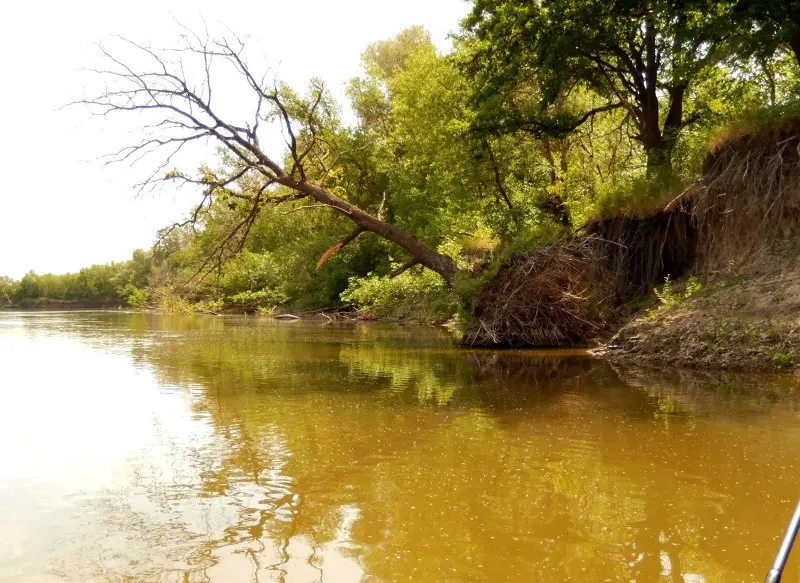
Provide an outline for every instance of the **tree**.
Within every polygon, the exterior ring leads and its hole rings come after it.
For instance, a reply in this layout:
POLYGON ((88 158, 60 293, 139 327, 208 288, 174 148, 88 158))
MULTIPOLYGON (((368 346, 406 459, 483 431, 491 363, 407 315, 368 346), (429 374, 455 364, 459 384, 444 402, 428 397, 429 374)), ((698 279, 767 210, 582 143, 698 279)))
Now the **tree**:
POLYGON ((735 13, 742 24, 743 38, 745 46, 749 45, 751 50, 759 55, 770 55, 782 47, 788 47, 794 55, 798 65, 800 65, 800 3, 796 0, 738 0, 735 13))
POLYGON ((3 303, 7 305, 13 305, 12 297, 15 291, 15 283, 10 277, 4 276, 0 276, 0 303, 3 303))
POLYGON ((33 271, 28 271, 19 282, 16 291, 18 299, 30 299, 42 297, 44 296, 41 281, 41 277, 33 271))
POLYGON ((349 90, 359 122, 355 135, 371 147, 360 150, 369 161, 348 160, 348 165, 366 169, 370 164, 374 196, 386 195, 385 212, 404 228, 433 239, 479 230, 485 223, 493 202, 503 200, 499 213, 507 214, 512 204, 500 179, 479 155, 482 143, 470 132, 468 100, 470 93, 469 83, 449 59, 440 55, 429 38, 415 27, 399 33, 395 38, 370 45, 362 57, 367 75, 352 81, 349 90))
POLYGON ((723 45, 730 36, 732 3, 707 0, 540 0, 475 0, 473 11, 464 22, 466 41, 473 46, 469 69, 482 78, 477 100, 484 105, 494 105, 522 83, 536 83, 541 94, 540 106, 535 113, 515 120, 512 129, 526 128, 542 135, 563 136, 602 113, 617 109, 624 111, 646 153, 648 171, 671 170, 672 152, 681 130, 696 119, 683 114, 688 87, 708 68, 724 57, 723 45), (556 110, 553 106, 577 87, 586 87, 604 99, 602 103, 579 112, 556 110))
POLYGON ((440 274, 450 284, 459 270, 453 258, 438 252, 418 237, 371 213, 352 201, 347 193, 329 188, 325 185, 338 171, 339 157, 347 152, 337 151, 335 107, 321 80, 313 80, 307 95, 300 95, 268 75, 257 75, 245 58, 245 43, 239 39, 210 39, 187 33, 178 47, 166 50, 125 41, 138 57, 125 59, 103 49, 109 68, 95 70, 111 85, 95 97, 79 100, 100 115, 131 112, 147 116, 143 140, 112 155, 113 161, 134 161, 160 151, 162 159, 143 187, 169 179, 202 186, 204 195, 185 225, 200 222, 204 211, 217 198, 242 211, 238 220, 200 269, 206 269, 214 259, 218 263, 242 250, 250 229, 265 206, 308 200, 308 208, 327 207, 354 223, 354 230, 323 255, 323 260, 366 232, 373 233, 403 248, 418 263, 440 274), (174 156, 187 145, 199 142, 213 142, 225 153, 220 168, 203 167, 196 175, 168 169, 174 156), (233 79, 252 97, 253 107, 246 115, 235 116, 220 113, 218 92, 224 89, 234 91, 233 79), (287 153, 280 157, 270 154, 266 146, 282 133, 287 153), (148 65, 136 65, 136 58, 143 59, 148 65))

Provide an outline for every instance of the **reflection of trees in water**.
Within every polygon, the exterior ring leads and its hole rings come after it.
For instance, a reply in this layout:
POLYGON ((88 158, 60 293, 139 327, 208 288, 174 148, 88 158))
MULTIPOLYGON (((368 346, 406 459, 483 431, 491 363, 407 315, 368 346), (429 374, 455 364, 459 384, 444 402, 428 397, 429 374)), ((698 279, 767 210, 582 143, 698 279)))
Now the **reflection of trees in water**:
POLYGON ((200 446, 169 443, 161 450, 136 459, 126 487, 85 503, 84 538, 65 559, 52 565, 50 570, 68 579, 78 577, 82 581, 115 581, 257 582, 322 581, 331 568, 353 575, 348 581, 359 581, 358 549, 350 540, 353 525, 359 516, 359 508, 353 505, 316 507, 309 510, 285 469, 292 453, 273 426, 252 427, 248 422, 224 429, 223 434, 200 446))
POLYGON ((793 375, 746 374, 689 370, 675 367, 663 368, 615 364, 613 368, 621 382, 644 393, 656 403, 659 412, 665 415, 676 414, 686 414, 711 416, 732 415, 737 417, 759 415, 778 408, 783 411, 800 411, 800 381, 793 375))
POLYGON ((262 327, 248 323, 174 333, 166 330, 132 346, 135 360, 152 368, 163 384, 185 387, 194 418, 212 428, 208 442, 192 444, 169 442, 153 466, 168 465, 170 471, 152 469, 133 482, 138 494, 123 493, 99 509, 113 523, 108 532, 125 531, 128 542, 108 541, 107 549, 126 549, 105 567, 134 580, 239 581, 357 581, 364 573, 375 580, 679 580, 692 573, 706 574, 708 581, 741 579, 749 558, 726 555, 704 526, 727 524, 743 533, 726 544, 740 549, 759 539, 746 526, 761 518, 733 506, 741 481, 755 480, 761 467, 747 455, 747 436, 727 435, 729 452, 723 459, 713 442, 724 430, 693 423, 693 415, 717 415, 719 411, 756 410, 769 402, 752 401, 694 376, 633 371, 584 357, 419 348, 384 331, 374 343, 367 328, 321 330, 262 327), (149 557, 153 565, 132 565, 130 557, 149 557), (671 425, 661 422, 666 414, 675 418, 671 425))

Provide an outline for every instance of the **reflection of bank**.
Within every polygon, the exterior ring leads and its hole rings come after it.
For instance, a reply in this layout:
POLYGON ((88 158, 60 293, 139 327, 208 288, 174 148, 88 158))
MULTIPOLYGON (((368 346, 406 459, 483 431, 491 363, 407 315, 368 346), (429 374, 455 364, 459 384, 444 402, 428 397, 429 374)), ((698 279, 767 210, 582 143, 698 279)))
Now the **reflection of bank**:
POLYGON ((723 416, 760 416, 766 413, 800 410, 800 383, 793 375, 781 374, 763 374, 731 373, 685 369, 614 364, 612 368, 622 383, 647 395, 656 403, 660 412, 664 414, 688 414, 718 417, 723 416))

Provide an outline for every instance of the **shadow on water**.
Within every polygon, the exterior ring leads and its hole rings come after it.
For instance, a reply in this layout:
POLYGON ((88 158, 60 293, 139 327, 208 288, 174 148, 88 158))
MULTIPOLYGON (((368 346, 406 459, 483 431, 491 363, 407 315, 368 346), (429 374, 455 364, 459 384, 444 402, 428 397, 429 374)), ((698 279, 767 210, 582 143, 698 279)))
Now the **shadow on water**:
POLYGON ((68 554, 53 572, 83 572, 85 580, 188 581, 523 581, 759 581, 796 492, 794 452, 800 450, 798 385, 792 377, 701 374, 672 370, 620 367, 576 353, 459 351, 440 330, 361 325, 275 324, 250 318, 162 317, 144 314, 94 314, 23 317, 26 335, 61 334, 100 349, 124 350, 136 368, 154 375, 161 390, 178 395, 187 408, 187 429, 170 429, 170 418, 155 422, 157 442, 127 464, 119 489, 85 501, 85 529, 103 533, 93 549, 68 554))

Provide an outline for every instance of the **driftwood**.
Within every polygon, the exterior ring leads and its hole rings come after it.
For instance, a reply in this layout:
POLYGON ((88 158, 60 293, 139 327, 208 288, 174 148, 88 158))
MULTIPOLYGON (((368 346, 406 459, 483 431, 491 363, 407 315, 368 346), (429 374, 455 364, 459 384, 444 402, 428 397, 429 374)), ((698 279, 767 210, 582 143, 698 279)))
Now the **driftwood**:
POLYGON ((463 341, 466 346, 557 346, 583 343, 599 332, 603 321, 603 305, 613 290, 600 285, 604 278, 596 270, 602 270, 604 262, 598 254, 603 249, 596 237, 590 236, 552 245, 538 250, 528 255, 515 254, 494 279, 487 284, 476 299, 474 306, 475 323, 466 333, 463 341))

